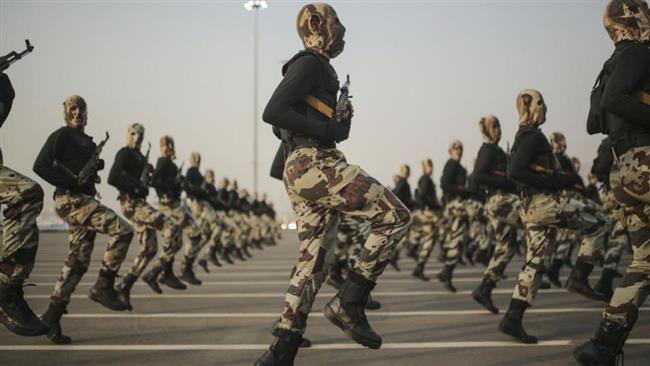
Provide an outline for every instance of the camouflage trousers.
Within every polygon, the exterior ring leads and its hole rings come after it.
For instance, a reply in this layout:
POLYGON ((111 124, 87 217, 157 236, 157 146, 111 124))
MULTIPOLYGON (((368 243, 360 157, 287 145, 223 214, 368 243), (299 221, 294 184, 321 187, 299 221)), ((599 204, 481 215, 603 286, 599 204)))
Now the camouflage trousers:
POLYGON ((491 225, 495 241, 496 242, 493 255, 484 273, 485 277, 497 283, 501 279, 506 268, 516 252, 516 248, 513 245, 513 236, 516 236, 517 230, 521 225, 519 214, 521 206, 520 200, 518 196, 511 193, 497 192, 489 197, 485 205, 485 210, 489 221, 491 225))
POLYGON ((184 252, 185 260, 192 262, 194 261, 204 246, 213 241, 216 236, 220 231, 220 225, 217 219, 216 213, 212 207, 208 202, 203 200, 191 199, 190 204, 191 211, 198 224, 199 231, 201 234, 200 240, 196 243, 192 243, 184 248, 184 252))
POLYGON ((466 209, 468 221, 468 230, 467 235, 468 241, 465 250, 473 250, 477 248, 485 250, 490 249, 491 241, 487 219, 484 208, 484 204, 476 200, 471 199, 466 201, 466 209))
POLYGON ((263 242, 268 245, 272 245, 274 243, 275 229, 275 223, 271 216, 265 214, 261 216, 261 228, 260 235, 263 242))
POLYGON ((439 239, 437 235, 439 232, 437 226, 441 220, 441 214, 433 210, 427 209, 418 210, 416 214, 419 220, 421 233, 421 243, 420 250, 418 254, 418 263, 427 263, 436 243, 439 239))
POLYGON ((43 191, 39 184, 27 177, 5 166, 0 163, 0 204, 6 206, 3 212, 3 239, 0 248, 0 287, 4 287, 21 285, 29 276, 34 266, 39 243, 39 230, 35 222, 43 207, 43 191))
POLYGON ((117 273, 128 252, 129 245, 133 236, 133 229, 129 223, 120 217, 112 210, 103 205, 93 197, 82 194, 59 194, 54 197, 55 210, 60 218, 69 225, 69 253, 61 272, 60 276, 55 284, 51 298, 52 302, 68 304, 71 296, 89 266, 97 232, 110 235, 102 263, 102 270, 110 272, 117 273))
POLYGON ((632 328, 638 316, 638 309, 645 301, 648 295, 650 287, 650 168, 650 147, 632 148, 627 152, 615 158, 610 175, 610 181, 613 194, 620 206, 623 220, 629 234, 634 255, 632 262, 628 267, 624 276, 604 312, 604 317, 622 324, 628 329, 632 328))
POLYGON ((557 229, 556 231, 555 248, 551 248, 552 254, 553 259, 558 259, 568 263, 571 259, 572 248, 576 243, 580 242, 579 234, 575 231, 567 229, 557 229))
POLYGON ((520 215, 526 231, 527 249, 526 262, 519 274, 515 287, 513 298, 524 301, 531 305, 541 282, 544 264, 543 265, 544 255, 548 245, 554 245, 555 231, 559 228, 566 228, 580 231, 585 235, 579 251, 586 261, 596 258, 603 247, 608 228, 607 224, 608 218, 599 211, 593 209, 582 200, 577 199, 564 191, 560 193, 537 193, 523 200, 520 215))
POLYGON ((136 236, 140 245, 140 251, 134 260, 134 264, 128 273, 138 278, 141 276, 147 266, 155 257, 158 251, 157 231, 160 231, 163 252, 168 254, 161 257, 169 256, 169 253, 177 251, 175 247, 174 237, 179 235, 175 233, 180 230, 173 221, 147 203, 145 199, 130 199, 126 198, 121 200, 121 207, 123 215, 130 221, 133 226, 136 236))
POLYGON ((324 265, 326 254, 331 248, 332 242, 325 239, 327 233, 335 230, 340 213, 354 216, 370 222, 370 233, 363 247, 353 270, 370 281, 375 281, 385 269, 393 249, 405 234, 410 218, 409 211, 392 192, 366 173, 359 167, 347 163, 342 152, 336 149, 300 148, 291 152, 286 161, 283 180, 297 219, 300 244, 298 261, 294 268, 289 288, 286 293, 282 315, 277 327, 301 333, 305 330, 307 318, 317 293, 327 273, 324 265))
POLYGON ((336 232, 336 244, 334 248, 334 257, 338 260, 358 259, 362 247, 370 233, 369 231, 370 227, 368 222, 358 220, 360 219, 354 216, 341 214, 339 223, 336 232))
POLYGON ((445 265, 454 267, 458 262, 462 247, 467 240, 468 236, 468 215, 466 201, 460 198, 455 198, 446 204, 444 215, 447 220, 447 232, 446 239, 443 244, 443 249, 445 253, 444 263, 445 265))
POLYGON ((606 193, 602 196, 603 203, 603 207, 612 220, 613 224, 613 227, 609 234, 607 251, 606 251, 603 262, 603 268, 613 269, 616 270, 617 268, 623 253, 628 246, 628 240, 627 229, 622 219, 623 218, 620 205, 616 201, 611 190, 606 193))
POLYGON ((201 232, 191 213, 189 208, 180 200, 160 199, 158 207, 160 212, 171 221, 174 227, 172 234, 170 245, 163 245, 162 249, 163 251, 159 258, 159 262, 156 266, 162 265, 163 262, 168 263, 173 261, 176 254, 180 251, 183 246, 183 236, 187 239, 185 246, 187 248, 195 248, 200 246, 201 238, 201 232))

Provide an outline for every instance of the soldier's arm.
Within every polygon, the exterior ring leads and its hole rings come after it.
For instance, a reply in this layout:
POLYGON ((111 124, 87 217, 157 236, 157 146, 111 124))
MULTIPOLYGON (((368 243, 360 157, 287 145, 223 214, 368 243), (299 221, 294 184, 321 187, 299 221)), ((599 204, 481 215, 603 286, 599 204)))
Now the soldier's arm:
POLYGON ((643 103, 637 99, 636 95, 640 90, 640 82, 647 76, 650 65, 650 49, 646 46, 639 44, 633 44, 620 54, 617 59, 615 69, 604 90, 601 103, 602 107, 609 112, 619 116, 627 121, 644 126, 650 127, 650 106, 643 103))
POLYGON ((67 143, 66 135, 59 129, 50 135, 41 149, 33 165, 33 171, 40 177, 55 187, 70 189, 76 188, 77 184, 75 178, 66 173, 60 168, 54 166, 54 161, 60 159, 64 148, 67 143))
POLYGON ((123 192, 130 192, 137 188, 137 179, 130 176, 126 170, 129 153, 127 149, 120 149, 116 154, 108 179, 108 183, 123 192))
POLYGON ((275 90, 264 111, 262 117, 264 121, 272 125, 298 133, 307 136, 326 139, 326 128, 329 121, 315 119, 304 116, 295 109, 295 106, 303 102, 304 98, 309 94, 318 80, 322 72, 322 67, 319 61, 313 56, 308 55, 299 58, 290 65, 283 79, 275 90))
POLYGON ((10 81, 9 77, 4 73, 0 73, 0 127, 2 126, 9 114, 12 107, 13 101, 15 97, 15 92, 10 81))
POLYGON ((492 173, 497 156, 497 153, 494 149, 483 146, 479 151, 474 168, 473 176, 474 180, 477 184, 495 188, 508 190, 512 188, 512 183, 504 176, 497 175, 492 173))
POLYGON ((159 158, 157 162, 156 166, 152 175, 152 187, 163 190, 171 190, 176 188, 176 172, 172 172, 172 162, 166 159, 159 158))
POLYGON ((518 143, 518 147, 511 157, 511 162, 508 167, 508 178, 534 188, 553 190, 562 188, 559 181, 556 176, 548 174, 544 174, 530 170, 530 166, 536 157, 538 147, 540 142, 535 134, 528 133, 520 136, 521 141, 518 143))

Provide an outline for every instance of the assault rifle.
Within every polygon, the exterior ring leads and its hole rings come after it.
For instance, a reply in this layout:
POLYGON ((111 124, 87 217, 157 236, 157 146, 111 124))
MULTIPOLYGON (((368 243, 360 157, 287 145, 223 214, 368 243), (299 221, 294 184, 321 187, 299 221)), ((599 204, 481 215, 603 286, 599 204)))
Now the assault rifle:
POLYGON ((349 99, 353 98, 349 94, 350 78, 349 73, 346 77, 346 81, 340 89, 340 93, 338 101, 335 110, 336 121, 341 122, 350 118, 352 112, 349 107, 349 99))
POLYGON ((99 178, 96 173, 103 168, 102 164, 100 163, 101 159, 99 157, 101 153, 104 146, 110 137, 107 131, 105 136, 107 137, 98 144, 91 157, 82 168, 79 173, 77 179, 80 186, 87 184, 91 179, 95 179, 95 183, 100 183, 99 178))
POLYGON ((145 163, 143 168, 141 174, 139 181, 141 188, 146 190, 149 187, 150 183, 150 177, 151 179, 150 172, 151 174, 150 168, 149 159, 151 147, 151 143, 149 141, 147 151, 145 155, 145 163))
POLYGON ((24 56, 33 51, 34 47, 33 47, 27 38, 25 41, 26 46, 25 50, 19 53, 13 51, 9 53, 0 59, 0 72, 8 69, 10 65, 19 60, 24 56))

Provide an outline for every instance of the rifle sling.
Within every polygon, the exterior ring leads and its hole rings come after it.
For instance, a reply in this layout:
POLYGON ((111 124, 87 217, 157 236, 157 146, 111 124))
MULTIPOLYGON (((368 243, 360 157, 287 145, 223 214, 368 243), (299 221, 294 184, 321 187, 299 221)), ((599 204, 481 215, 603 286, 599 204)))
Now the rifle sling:
POLYGON ((330 119, 332 119, 334 115, 334 110, 330 107, 315 97, 311 95, 307 95, 304 99, 304 100, 307 104, 321 113, 330 119))

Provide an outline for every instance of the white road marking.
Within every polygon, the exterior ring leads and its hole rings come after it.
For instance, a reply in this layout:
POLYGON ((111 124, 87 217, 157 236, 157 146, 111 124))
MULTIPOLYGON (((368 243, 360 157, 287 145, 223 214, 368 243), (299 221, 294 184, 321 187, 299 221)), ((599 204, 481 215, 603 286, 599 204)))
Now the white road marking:
MULTIPOLYGON (((266 350, 269 344, 172 344, 164 345, 160 344, 152 345, 112 345, 16 345, 12 346, 4 345, 0 346, 0 351, 129 351, 253 351, 266 350)), ((547 341, 541 341, 537 344, 531 345, 522 344, 512 341, 477 341, 455 342, 422 342, 400 343, 386 343, 382 345, 382 350, 431 349, 470 348, 497 348, 526 347, 530 348, 549 347, 572 347, 582 341, 564 340, 551 340, 547 341)), ((332 344, 314 344, 311 348, 301 349, 301 352, 308 352, 318 350, 343 350, 360 349, 364 347, 351 343, 334 343, 332 344)), ((629 339, 626 344, 637 345, 645 345, 650 344, 650 339, 629 339)))

